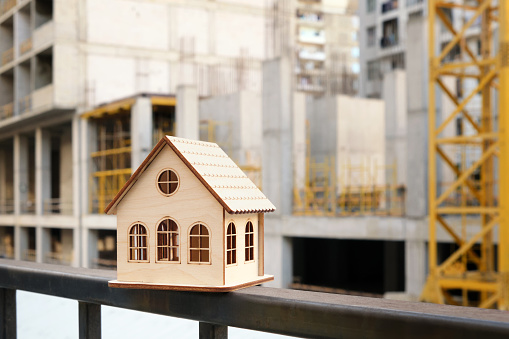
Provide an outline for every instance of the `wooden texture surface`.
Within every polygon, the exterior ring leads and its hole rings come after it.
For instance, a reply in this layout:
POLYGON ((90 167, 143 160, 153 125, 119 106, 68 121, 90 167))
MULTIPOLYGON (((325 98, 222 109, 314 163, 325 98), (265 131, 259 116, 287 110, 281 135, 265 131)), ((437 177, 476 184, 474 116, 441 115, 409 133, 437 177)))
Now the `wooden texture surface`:
POLYGON ((141 289, 171 290, 180 291, 210 292, 229 292, 244 288, 261 284, 272 280, 275 278, 269 274, 254 280, 236 284, 216 286, 207 286, 185 285, 175 285, 159 283, 144 283, 113 280, 108 282, 108 286, 118 288, 141 289))

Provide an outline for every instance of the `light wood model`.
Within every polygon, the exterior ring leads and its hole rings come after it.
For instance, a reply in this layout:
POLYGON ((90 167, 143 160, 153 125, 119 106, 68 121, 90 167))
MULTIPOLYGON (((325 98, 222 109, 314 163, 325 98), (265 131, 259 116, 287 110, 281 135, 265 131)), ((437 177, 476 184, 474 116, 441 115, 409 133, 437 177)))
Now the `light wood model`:
POLYGON ((167 136, 163 137, 105 210, 109 214, 117 214, 117 280, 108 283, 113 287, 181 290, 215 292, 227 292, 273 280, 273 276, 264 274, 263 251, 264 213, 274 211, 274 206, 217 144, 167 136))

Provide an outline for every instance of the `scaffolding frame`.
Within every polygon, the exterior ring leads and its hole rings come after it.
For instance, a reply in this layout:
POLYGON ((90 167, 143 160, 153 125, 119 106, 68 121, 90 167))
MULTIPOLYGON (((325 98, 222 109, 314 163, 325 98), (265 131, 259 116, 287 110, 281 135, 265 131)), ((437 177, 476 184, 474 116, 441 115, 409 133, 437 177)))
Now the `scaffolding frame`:
POLYGON ((509 99, 505 94, 509 85, 509 30, 506 23, 509 18, 509 3, 504 0, 478 0, 469 2, 428 0, 429 26, 429 67, 428 166, 429 231, 428 254, 429 274, 421 297, 423 301, 509 310, 509 211, 509 177, 503 173, 509 173, 508 117, 509 99), (474 163, 466 165, 464 159, 459 167, 444 151, 445 145, 461 145, 465 147, 477 147, 482 151, 474 163), (458 248, 444 261, 439 263, 437 259, 437 224, 450 236, 458 248), (465 95, 451 91, 443 80, 443 76, 454 77, 460 82, 466 79, 477 79, 477 86, 465 95), (481 21, 480 57, 476 56, 466 43, 467 31, 479 17, 481 21), (443 191, 437 191, 437 166, 441 162, 455 173, 457 179, 443 191), (454 104, 454 109, 441 122, 437 118, 436 97, 439 88, 454 104), (456 137, 441 136, 446 126, 460 115, 472 127, 473 133, 467 133, 464 127, 456 137), (459 215, 463 225, 467 218, 479 218, 474 234, 468 238, 465 227, 458 233, 446 216, 459 215), (457 31, 443 9, 460 9, 471 14, 470 19, 457 31), (453 36, 441 51, 434 50, 438 36, 435 25, 439 21, 453 36), (467 104, 479 93, 482 101, 479 121, 468 111, 467 104), (458 189, 464 195, 460 202, 450 207, 445 204, 446 199, 458 189), (498 131, 493 110, 493 96, 496 90, 500 90, 498 131), (497 225, 499 230, 498 267, 495 267, 494 244, 494 232, 497 225), (460 49, 461 60, 450 60, 446 58, 457 44, 460 49), (495 56, 494 30, 498 21, 499 27, 499 53, 495 56), (470 191, 479 203, 469 206, 464 197, 466 191, 470 191), (494 185, 496 158, 500 172, 498 187, 494 185), (477 169, 481 175, 477 184, 472 176, 477 169), (498 192, 498 200, 494 194, 498 192), (476 251, 477 243, 480 250, 476 251), (460 295, 453 295, 459 291, 460 295))

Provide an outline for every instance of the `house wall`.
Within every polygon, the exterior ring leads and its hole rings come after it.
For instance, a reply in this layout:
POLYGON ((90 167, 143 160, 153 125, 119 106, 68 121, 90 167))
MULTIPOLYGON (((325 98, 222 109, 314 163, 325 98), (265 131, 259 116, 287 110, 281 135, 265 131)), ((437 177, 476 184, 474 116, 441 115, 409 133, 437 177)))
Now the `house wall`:
POLYGON ((199 285, 223 285, 224 252, 223 231, 223 208, 188 168, 168 146, 164 146, 160 153, 146 169, 117 207, 117 279, 123 281, 199 285), (180 263, 168 262, 156 263, 156 229, 158 222, 165 217, 170 217, 176 221, 179 227, 180 243, 180 263), (211 264, 188 264, 188 235, 191 226, 199 222, 209 227, 211 264), (128 230, 131 225, 138 221, 142 222, 148 228, 149 263, 128 262, 128 230), (180 185, 175 194, 166 197, 159 193, 155 184, 158 173, 165 168, 171 168, 179 175, 180 185))
POLYGON ((224 263, 226 268, 225 271, 225 285, 235 284, 258 278, 258 262, 259 258, 258 243, 258 214, 240 214, 234 215, 226 213, 225 216, 225 236, 225 244, 227 244, 226 239, 226 231, 230 222, 234 223, 236 227, 236 255, 237 259, 235 264, 227 266, 226 255, 224 263), (248 221, 251 221, 253 225, 254 235, 254 261, 245 262, 245 229, 248 221))

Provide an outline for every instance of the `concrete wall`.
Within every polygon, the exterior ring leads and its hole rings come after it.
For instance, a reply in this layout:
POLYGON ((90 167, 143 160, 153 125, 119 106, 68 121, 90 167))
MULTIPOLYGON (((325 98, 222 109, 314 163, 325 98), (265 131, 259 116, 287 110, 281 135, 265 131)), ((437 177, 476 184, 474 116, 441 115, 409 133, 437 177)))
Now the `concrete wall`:
MULTIPOLYGON (((335 156, 336 166, 336 172, 339 177, 347 165, 372 167, 372 173, 376 175, 376 183, 381 184, 385 183, 384 170, 375 170, 376 167, 383 167, 385 163, 385 118, 383 101, 374 99, 366 99, 343 96, 319 98, 308 102, 308 116, 310 127, 310 139, 311 157, 321 163, 328 157, 335 156)), ((362 180, 358 174, 352 177, 353 184, 360 184, 362 180)))
MULTIPOLYGON (((206 120, 220 123, 215 130, 215 140, 234 160, 238 165, 261 165, 262 129, 261 97, 259 93, 244 91, 236 93, 208 98, 200 101, 199 105, 200 117, 200 121, 206 120)), ((200 138, 207 137, 205 130, 200 130, 200 138)))
MULTIPOLYGON (((387 165, 396 165, 397 177, 395 184, 402 185, 406 185, 407 177, 406 168, 407 170, 407 148, 406 144, 407 132, 407 92, 406 73, 402 70, 395 70, 384 75, 383 84, 382 98, 385 103, 385 137, 386 141, 385 154, 385 160, 387 165)), ((391 178, 389 172, 386 180, 390 182, 391 178)))

